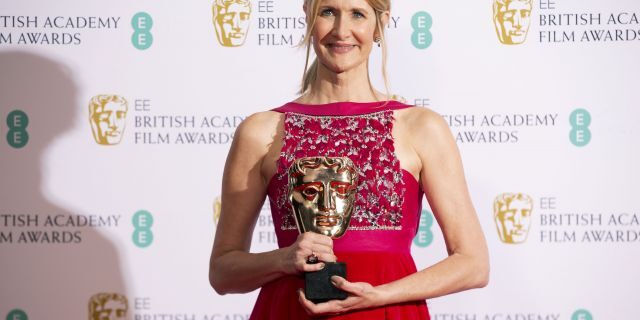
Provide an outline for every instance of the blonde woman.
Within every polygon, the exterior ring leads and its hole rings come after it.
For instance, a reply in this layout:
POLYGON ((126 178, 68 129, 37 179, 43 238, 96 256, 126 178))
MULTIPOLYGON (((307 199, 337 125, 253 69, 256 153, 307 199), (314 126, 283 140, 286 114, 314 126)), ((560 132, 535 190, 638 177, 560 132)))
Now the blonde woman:
POLYGON ((276 109, 255 114, 245 120, 237 130, 224 170, 221 215, 214 241, 210 267, 210 283, 219 294, 248 292, 262 288, 250 319, 303 319, 318 316, 340 319, 430 319, 425 299, 487 285, 489 271, 488 249, 468 192, 459 153, 448 127, 441 117, 426 108, 418 108, 388 99, 388 95, 375 90, 369 81, 368 58, 376 42, 386 58, 386 44, 383 31, 390 17, 390 0, 305 0, 304 5, 308 26, 305 40, 309 51, 312 46, 318 58, 306 69, 300 97, 276 109), (349 157, 358 168, 357 194, 349 228, 343 237, 336 239, 310 232, 299 234, 287 198, 287 170, 296 159, 314 156, 349 157), (410 252, 411 242, 416 233, 423 194, 427 198, 445 238, 449 257, 423 270, 417 270, 410 252), (348 293, 346 300, 332 300, 316 304, 309 301, 301 289, 304 285, 302 273, 321 270, 326 262, 346 262, 348 268, 347 279, 335 276, 331 279, 335 286, 348 293), (249 253, 253 229, 266 196, 269 200, 280 249, 263 253, 249 253), (317 257, 320 263, 307 263, 310 256, 317 257))

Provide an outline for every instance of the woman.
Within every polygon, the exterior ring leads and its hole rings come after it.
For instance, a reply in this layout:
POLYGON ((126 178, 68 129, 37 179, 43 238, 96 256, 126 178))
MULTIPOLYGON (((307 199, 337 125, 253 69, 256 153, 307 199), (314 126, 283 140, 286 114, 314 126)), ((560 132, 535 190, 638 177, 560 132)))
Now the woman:
POLYGON ((222 207, 211 258, 210 283, 219 294, 248 292, 262 288, 252 314, 252 319, 297 319, 312 316, 335 316, 340 319, 429 319, 425 299, 487 285, 489 270, 486 243, 468 193, 458 149, 447 125, 439 115, 425 108, 412 107, 396 101, 388 101, 387 96, 373 89, 368 76, 368 58, 375 42, 382 46, 384 59, 386 48, 383 31, 390 17, 390 0, 305 0, 304 5, 308 26, 305 42, 314 49, 318 59, 305 71, 301 97, 274 110, 255 114, 246 119, 237 130, 226 164, 223 178, 222 207), (350 227, 342 238, 336 239, 310 232, 299 234, 286 200, 287 169, 296 158, 311 156, 348 156, 360 169, 356 203, 350 227), (444 234, 449 256, 441 262, 418 272, 410 255, 411 242, 416 233, 423 191, 444 234), (348 266, 348 279, 332 276, 334 285, 350 294, 347 299, 314 304, 299 289, 303 287, 302 273, 320 270, 325 265, 306 263, 311 255, 323 262, 345 261, 348 266), (252 232, 266 194, 269 198, 280 249, 263 253, 249 253, 252 232))

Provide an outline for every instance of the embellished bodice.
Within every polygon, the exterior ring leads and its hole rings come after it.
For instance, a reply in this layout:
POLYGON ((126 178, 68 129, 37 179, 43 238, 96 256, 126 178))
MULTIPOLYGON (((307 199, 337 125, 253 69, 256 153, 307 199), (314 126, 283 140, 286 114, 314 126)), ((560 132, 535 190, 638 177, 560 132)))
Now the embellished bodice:
POLYGON ((392 131, 394 123, 394 110, 411 107, 396 101, 389 102, 359 103, 344 102, 321 105, 309 105, 290 103, 273 110, 284 113, 284 122, 283 145, 277 164, 277 172, 269 183, 268 194, 278 241, 281 247, 290 245, 298 235, 294 214, 288 203, 288 168, 297 158, 318 156, 341 157, 349 157, 358 168, 359 174, 355 203, 349 227, 344 237, 334 243, 339 244, 342 239, 361 239, 356 243, 370 243, 370 237, 379 232, 385 233, 382 238, 390 236, 400 237, 404 245, 408 247, 417 227, 422 194, 414 177, 409 173, 401 169, 400 163, 395 153, 392 131))
MULTIPOLYGON (((356 190, 356 198, 349 227, 343 236, 333 241, 333 249, 338 261, 347 264, 347 280, 354 282, 364 282, 377 286, 401 279, 417 271, 410 250, 418 225, 423 194, 416 179, 408 172, 403 170, 395 152, 393 132, 395 110, 411 107, 396 101, 364 103, 343 102, 320 105, 309 105, 290 103, 273 110, 284 114, 283 144, 277 164, 277 172, 270 180, 267 191, 279 247, 285 247, 294 243, 299 234, 292 209, 288 202, 288 169, 297 158, 322 156, 335 157, 348 157, 358 169, 359 175, 356 190)), ((301 274, 280 277, 262 287, 251 316, 251 320, 294 319, 310 319, 298 301, 298 289, 305 285, 301 274)), ((376 319, 430 319, 425 301, 415 301, 365 309, 329 317, 333 319, 367 320, 376 319)))

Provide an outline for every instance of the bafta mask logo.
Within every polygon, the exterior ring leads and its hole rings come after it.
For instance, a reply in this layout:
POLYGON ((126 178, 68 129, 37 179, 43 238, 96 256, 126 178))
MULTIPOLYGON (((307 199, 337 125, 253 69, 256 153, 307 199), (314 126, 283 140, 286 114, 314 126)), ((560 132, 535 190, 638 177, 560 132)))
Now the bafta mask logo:
POLYGON ((356 167, 349 158, 316 157, 299 158, 292 164, 289 170, 289 200, 295 215, 300 233, 310 231, 326 235, 335 238, 341 237, 348 228, 354 206, 358 175, 356 167))
POLYGON ((89 301, 89 320, 125 320, 128 309, 128 303, 127 298, 123 295, 112 293, 99 293, 92 296, 89 301))
POLYGON ((513 44, 520 44, 525 42, 528 33, 531 20, 531 13, 533 4, 533 0, 493 0, 493 17, 494 23, 498 37, 501 43, 510 45, 513 44))
POLYGON ((96 142, 101 145, 118 145, 121 141, 124 133, 126 122, 126 117, 128 110, 128 103, 123 97, 116 95, 97 95, 90 100, 89 107, 90 116, 89 118, 92 130, 93 136, 96 142))
POLYGON ((498 231, 499 236, 502 242, 512 244, 524 243, 527 239, 531 223, 531 216, 533 208, 533 201, 531 197, 527 195, 519 193, 517 194, 505 193, 496 197, 494 201, 494 218, 498 231))
POLYGON ((249 0, 215 0, 213 6, 213 23, 215 28, 218 41, 222 46, 229 47, 236 47, 244 44, 250 24, 251 8, 251 4, 249 0))

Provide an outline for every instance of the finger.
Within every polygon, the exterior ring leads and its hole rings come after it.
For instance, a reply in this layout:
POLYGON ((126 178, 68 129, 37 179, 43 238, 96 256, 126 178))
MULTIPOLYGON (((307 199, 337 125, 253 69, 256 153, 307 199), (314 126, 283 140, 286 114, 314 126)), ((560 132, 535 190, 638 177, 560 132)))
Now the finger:
POLYGON ((333 255, 333 248, 324 244, 318 243, 308 240, 303 240, 299 242, 297 252, 298 250, 298 254, 309 256, 310 255, 320 253, 324 253, 333 255))
POLYGON ((318 315, 335 314, 339 313, 342 308, 335 305, 333 300, 328 302, 321 303, 315 304, 307 299, 302 289, 298 290, 299 297, 299 301, 307 313, 311 315, 318 315))
POLYGON ((350 297, 345 300, 331 300, 326 302, 314 304, 314 303, 305 299, 307 301, 301 300, 301 302, 308 313, 314 315, 337 315, 346 312, 350 311, 352 306, 356 304, 359 298, 350 297))
POLYGON ((335 262, 337 261, 337 257, 334 254, 330 253, 315 253, 319 260, 325 262, 335 262))
POLYGON ((328 246, 329 248, 333 248, 333 240, 328 236, 320 234, 313 232, 305 232, 305 233, 301 235, 305 240, 311 240, 313 243, 325 246, 328 246))
POLYGON ((324 253, 316 251, 311 251, 305 250, 300 252, 297 256, 298 261, 299 260, 303 260, 307 263, 315 263, 310 260, 316 260, 316 262, 322 261, 325 262, 336 262, 337 258, 332 252, 328 253, 324 253), (311 258, 315 256, 315 258, 313 259, 311 258))
POLYGON ((306 262, 310 262, 310 257, 315 256, 315 257, 318 261, 331 262, 335 262, 337 261, 337 257, 332 253, 334 252, 328 252, 314 251, 306 249, 301 249, 296 253, 296 258, 298 261, 303 260, 306 262))
POLYGON ((313 255, 317 256, 320 260, 328 262, 335 262, 337 258, 334 254, 333 250, 330 247, 318 245, 317 244, 310 246, 301 243, 301 245, 297 252, 297 257, 308 257, 313 255))
POLYGON ((309 264, 305 262, 305 263, 302 267, 302 271, 305 272, 313 272, 322 270, 326 266, 325 263, 322 262, 313 264, 309 264))
POLYGON ((333 254, 333 248, 329 246, 322 244, 321 244, 316 243, 312 245, 312 250, 317 253, 326 253, 333 254))
POLYGON ((303 290, 302 289, 298 289, 298 291, 299 301, 303 308, 307 314, 312 315, 317 314, 317 312, 315 312, 315 305, 311 301, 307 300, 303 290))
POLYGON ((331 281, 333 285, 337 288, 357 296, 361 296, 364 290, 364 288, 361 284, 357 283, 350 282, 347 280, 339 276, 333 276, 331 277, 331 281))

